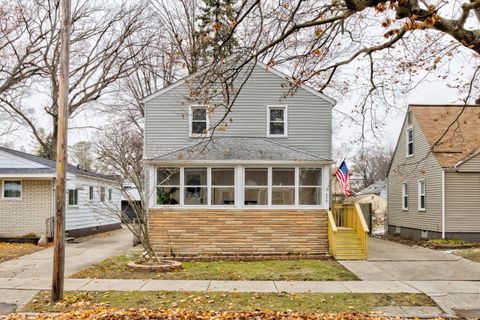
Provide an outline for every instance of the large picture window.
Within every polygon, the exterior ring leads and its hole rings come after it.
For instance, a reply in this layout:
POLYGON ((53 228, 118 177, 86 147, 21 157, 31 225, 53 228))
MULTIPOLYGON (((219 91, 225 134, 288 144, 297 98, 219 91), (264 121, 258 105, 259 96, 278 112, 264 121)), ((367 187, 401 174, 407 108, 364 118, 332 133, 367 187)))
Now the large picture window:
POLYGON ((268 168, 245 168, 245 178, 244 201, 244 205, 268 205, 268 168))
POLYGON ((211 199, 212 205, 235 205, 235 168, 211 168, 211 199))
POLYGON ((157 178, 156 201, 156 205, 176 205, 180 204, 180 168, 157 168, 157 178))
POLYGON ((272 205, 295 205, 295 168, 272 168, 272 205))
POLYGON ((190 136, 201 136, 206 134, 208 130, 209 122, 208 114, 208 110, 206 106, 190 106, 190 136))
POLYGON ((321 168, 299 168, 299 205, 321 205, 322 201, 322 172, 321 168))
POLYGON ((184 195, 184 205, 204 205, 208 204, 207 168, 184 168, 184 184, 185 188, 184 195))
POLYGON ((22 185, 21 181, 18 180, 14 181, 7 181, 7 180, 3 182, 3 197, 6 198, 21 198, 22 194, 22 185))

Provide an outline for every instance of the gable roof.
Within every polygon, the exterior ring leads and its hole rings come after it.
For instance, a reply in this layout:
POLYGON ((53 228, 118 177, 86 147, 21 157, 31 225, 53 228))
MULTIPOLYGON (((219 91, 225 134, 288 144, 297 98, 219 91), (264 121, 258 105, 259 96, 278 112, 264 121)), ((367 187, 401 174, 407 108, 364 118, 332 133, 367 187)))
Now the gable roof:
POLYGON ((414 116, 430 146, 434 146, 433 153, 442 167, 449 168, 454 167, 474 154, 480 151, 480 105, 410 105, 410 109, 414 116))
POLYGON ((147 160, 162 161, 169 162, 198 160, 213 161, 229 161, 233 160, 256 161, 312 161, 310 162, 321 161, 330 162, 330 159, 325 159, 309 153, 287 146, 278 143, 267 138, 255 137, 213 137, 210 139, 206 139, 196 144, 173 151, 147 160))
MULTIPOLYGON (((0 151, 2 151, 29 161, 37 163, 45 167, 42 168, 0 168, 0 172, 5 174, 9 173, 13 174, 24 173, 28 174, 31 173, 56 173, 56 161, 44 158, 23 152, 3 147, 0 146, 0 151)), ((85 170, 73 165, 68 164, 67 168, 67 172, 72 174, 100 178, 104 179, 113 180, 113 177, 92 172, 85 170)))
MULTIPOLYGON (((168 86, 158 90, 150 95, 143 98, 141 102, 146 103, 155 98, 183 84, 187 81, 193 78, 196 75, 194 74, 185 77, 179 80, 168 86)), ((256 60, 256 65, 269 72, 289 82, 293 81, 289 76, 282 72, 270 66, 269 66, 262 62, 256 60)), ((298 88, 303 89, 312 94, 325 100, 331 104, 332 106, 336 104, 336 100, 327 96, 324 94, 305 84, 301 84, 298 88)))
POLYGON ((367 187, 356 193, 356 195, 360 195, 373 194, 382 195, 387 192, 385 191, 387 190, 386 181, 384 180, 380 180, 378 181, 373 183, 367 187))

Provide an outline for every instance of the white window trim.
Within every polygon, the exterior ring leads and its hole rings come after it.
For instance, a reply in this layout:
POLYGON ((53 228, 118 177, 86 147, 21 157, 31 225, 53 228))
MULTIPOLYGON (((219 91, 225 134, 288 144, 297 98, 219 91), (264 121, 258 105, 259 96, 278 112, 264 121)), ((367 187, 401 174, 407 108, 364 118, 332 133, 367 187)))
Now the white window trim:
POLYGON ((243 167, 243 174, 242 193, 242 197, 243 201, 241 204, 242 208, 268 208, 272 207, 271 202, 271 188, 272 174, 271 167, 265 166, 249 166, 247 167, 243 167), (245 190, 249 188, 253 189, 258 188, 258 189, 263 188, 264 188, 267 187, 267 205, 246 205, 245 202, 245 190), (267 184, 265 187, 264 185, 260 186, 246 186, 246 180, 245 182, 246 174, 246 170, 249 169, 267 169, 267 184))
POLYGON ((267 129, 266 133, 267 137, 288 137, 288 106, 286 105, 267 105, 266 118, 266 125, 267 129), (270 110, 273 109, 284 109, 284 121, 283 119, 284 127, 284 133, 282 134, 270 134, 270 110))
POLYGON ((207 105, 195 104, 189 106, 189 137, 197 138, 200 137, 210 136, 211 135, 210 128, 210 119, 208 107, 207 105), (192 133, 192 129, 193 113, 192 108, 196 108, 197 107, 205 108, 206 112, 206 134, 196 134, 192 133))
POLYGON ((277 188, 277 189, 286 188, 293 188, 294 190, 294 204, 292 205, 293 204, 274 205, 277 206, 286 207, 297 206, 298 204, 297 191, 298 187, 297 182, 297 171, 298 167, 279 167, 276 166, 269 168, 271 172, 271 176, 270 174, 271 179, 269 182, 269 186, 271 190, 270 195, 270 205, 272 205, 271 202, 273 199, 273 190, 277 188), (274 186, 273 183, 273 171, 274 167, 275 169, 279 168, 283 168, 294 169, 294 185, 288 185, 274 186))
POLYGON ((9 200, 22 200, 23 196, 23 180, 19 179, 4 179, 6 180, 2 180, 2 188, 1 193, 2 199, 9 200), (20 197, 5 197, 5 182, 17 182, 15 181, 20 181, 20 197))
POLYGON ((209 167, 203 166, 196 166, 194 167, 186 167, 180 168, 181 172, 183 172, 183 176, 181 173, 182 180, 180 182, 180 186, 183 190, 183 194, 180 203, 180 205, 187 208, 194 207, 209 207, 211 202, 210 188, 209 187, 211 183, 211 170, 209 170, 209 167), (185 178, 185 174, 184 170, 189 168, 202 169, 206 168, 207 170, 207 180, 205 185, 187 185, 186 186, 184 176, 185 178), (207 203, 205 204, 185 204, 185 189, 190 187, 193 188, 207 188, 207 203))
POLYGON ((184 193, 183 186, 184 172, 184 168, 182 167, 166 166, 156 166, 158 167, 154 167, 154 184, 153 182, 154 187, 153 194, 154 202, 154 207, 182 207, 184 203, 183 198, 184 193), (178 204, 163 205, 157 203, 157 189, 160 187, 166 187, 168 188, 177 187, 179 188, 179 192, 180 200, 178 204), (179 185, 159 185, 158 182, 158 169, 160 168, 179 168, 179 185))
POLYGON ((405 181, 403 182, 402 183, 402 199, 401 197, 402 209, 404 211, 408 211, 409 198, 408 189, 408 183, 409 182, 405 181), (407 207, 405 207, 405 195, 407 198, 407 207), (406 189, 405 187, 406 185, 406 189))
POLYGON ((414 153, 414 137, 413 126, 411 125, 406 128, 406 137, 405 135, 406 141, 406 157, 408 158, 413 157, 414 153), (409 147, 408 149, 409 143, 409 131, 413 132, 412 133, 412 139, 411 144, 412 142, 412 154, 409 154, 409 147))
POLYGON ((418 180, 418 211, 425 212, 426 210, 426 180, 423 178, 418 180), (421 203, 420 199, 422 195, 421 192, 421 186, 422 182, 424 186, 423 198, 424 196, 424 207, 422 208, 420 207, 421 203))
POLYGON ((78 208, 79 206, 79 189, 67 189, 67 206, 70 208, 78 208), (72 204, 72 206, 69 202, 69 200, 70 196, 69 198, 70 191, 76 191, 77 193, 77 202, 76 204, 72 204))
MULTIPOLYGON (((298 181, 299 196, 300 194, 300 188, 319 188, 320 190, 321 199, 320 199, 322 204, 324 201, 323 196, 324 186, 323 177, 324 173, 322 168, 320 167, 307 167, 303 166, 305 167, 299 167, 298 175, 300 174, 300 170, 302 169, 309 170, 309 169, 314 170, 320 170, 321 172, 322 177, 322 181, 320 186, 316 185, 304 185, 300 186, 300 181, 298 181)), ((299 207, 303 207, 308 205, 301 205, 300 203, 300 199, 298 199, 299 207)), ((301 177, 299 176, 298 176, 299 178, 301 177)))
POLYGON ((215 208, 220 207, 226 207, 235 208, 237 205, 237 187, 236 189, 237 183, 237 170, 236 166, 232 165, 233 166, 219 166, 207 167, 208 192, 208 203, 211 207, 215 208), (212 169, 218 169, 220 168, 229 169, 233 169, 234 171, 234 179, 233 186, 225 185, 217 185, 213 186, 212 183, 212 169), (213 204, 212 201, 212 192, 214 188, 232 188, 234 191, 234 204, 227 205, 223 205, 213 204))

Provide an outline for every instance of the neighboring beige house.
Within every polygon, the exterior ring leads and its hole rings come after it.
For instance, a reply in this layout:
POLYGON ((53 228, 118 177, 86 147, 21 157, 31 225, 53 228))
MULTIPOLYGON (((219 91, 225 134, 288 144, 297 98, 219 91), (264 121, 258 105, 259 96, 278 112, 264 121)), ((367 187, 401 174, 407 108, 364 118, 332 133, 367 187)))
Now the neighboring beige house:
POLYGON ((381 235, 385 234, 386 225, 385 224, 386 220, 387 202, 387 190, 386 181, 378 181, 365 188, 357 193, 353 197, 349 197, 345 199, 345 203, 358 203, 360 204, 367 203, 371 205, 371 235, 381 235))
MULTIPOLYGON (((56 162, 22 152, 6 148, 0 146, 0 239, 26 237, 38 237, 42 234, 49 234, 55 207, 54 201, 55 175, 56 162)), ((120 191, 116 186, 115 181, 110 177, 94 173, 69 165, 67 169, 67 186, 68 190, 66 214, 66 227, 67 235, 75 237, 119 228, 120 224, 119 214, 115 214, 115 207, 120 213, 120 191)))
POLYGON ((389 232, 412 238, 450 238, 480 241, 480 106, 472 105, 466 107, 458 105, 410 105, 397 144, 388 175, 388 218, 389 232))

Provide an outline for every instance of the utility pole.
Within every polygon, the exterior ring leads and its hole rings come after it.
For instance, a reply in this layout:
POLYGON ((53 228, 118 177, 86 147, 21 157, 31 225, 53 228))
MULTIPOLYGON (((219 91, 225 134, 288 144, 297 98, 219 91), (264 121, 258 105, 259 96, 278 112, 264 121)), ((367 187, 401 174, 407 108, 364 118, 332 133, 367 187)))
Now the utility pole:
POLYGON ((66 194, 67 147, 68 116, 69 86, 69 58, 70 44, 71 6, 70 0, 61 0, 61 35, 59 88, 58 103, 58 130, 56 152, 56 169, 55 220, 54 243, 54 248, 53 271, 52 282, 51 301, 55 302, 63 299, 64 291, 65 239, 65 216, 66 194))

